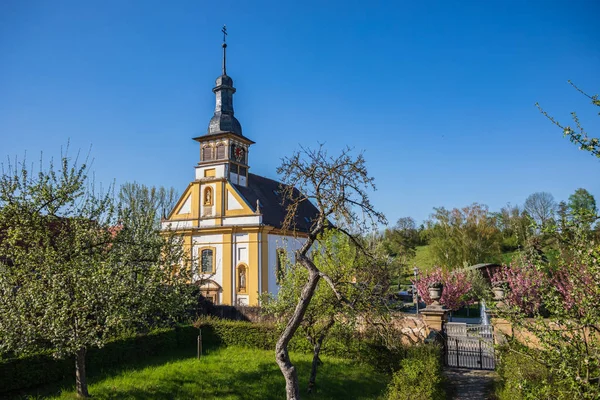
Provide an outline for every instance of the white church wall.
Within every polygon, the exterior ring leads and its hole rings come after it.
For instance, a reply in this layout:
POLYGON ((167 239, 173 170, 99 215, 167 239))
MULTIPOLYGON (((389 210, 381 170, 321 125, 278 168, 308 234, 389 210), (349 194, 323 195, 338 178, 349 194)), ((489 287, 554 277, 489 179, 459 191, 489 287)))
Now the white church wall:
POLYGON ((215 176, 213 177, 208 177, 206 178, 212 179, 217 178, 221 178, 225 177, 225 167, 224 163, 219 165, 201 166, 199 166, 195 167, 195 179, 198 180, 204 179, 205 177, 204 175, 206 170, 215 170, 215 176))
MULTIPOLYGON (((232 275, 232 280, 231 284, 234 289, 234 295, 233 304, 248 305, 249 303, 249 294, 237 294, 237 286, 235 281, 237 278, 237 273, 236 269, 239 264, 243 263, 250 267, 249 256, 249 249, 250 245, 249 240, 249 234, 234 234, 232 247, 233 255, 232 260, 234 261, 231 267, 232 269, 231 277, 232 275)), ((252 271, 254 274, 256 271, 252 271)))
POLYGON ((161 225, 162 230, 172 230, 187 229, 192 228, 193 224, 193 221, 189 220, 184 220, 182 221, 176 221, 162 222, 161 225))
POLYGON ((233 217, 227 217, 223 218, 223 226, 244 225, 256 225, 262 223, 262 218, 261 214, 256 216, 233 217))
POLYGON ((276 280, 277 252, 278 249, 285 249, 291 262, 295 262, 295 251, 299 249, 304 244, 306 240, 305 238, 296 238, 287 236, 268 234, 268 292, 274 295, 278 295, 279 287, 276 280))

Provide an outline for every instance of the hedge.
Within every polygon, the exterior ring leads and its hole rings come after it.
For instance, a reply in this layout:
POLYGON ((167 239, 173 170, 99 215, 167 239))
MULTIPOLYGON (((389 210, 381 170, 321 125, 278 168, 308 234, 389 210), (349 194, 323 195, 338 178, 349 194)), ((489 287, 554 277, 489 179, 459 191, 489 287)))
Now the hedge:
MULTIPOLYGON (((89 375, 120 365, 142 360, 154 355, 166 353, 177 348, 195 348, 198 330, 190 326, 183 326, 172 329, 158 329, 144 335, 139 335, 116 339, 108 343, 102 348, 90 348, 87 353, 86 368, 89 375)), ((50 353, 42 353, 33 355, 0 360, 0 393, 4 393, 59 381, 74 376, 75 368, 74 358, 58 359, 53 358, 50 353)))
MULTIPOLYGON (((229 346, 233 345, 274 351, 280 332, 275 325, 268 323, 255 323, 240 321, 223 320, 212 317, 205 317, 198 320, 195 324, 202 332, 204 346, 229 346)), ((323 344, 321 354, 326 355, 345 358, 351 358, 371 365, 380 370, 390 372, 398 368, 400 359, 403 355, 404 349, 391 350, 373 338, 361 337, 355 333, 341 326, 336 326, 330 332, 323 344)), ((298 331, 288 345, 288 351, 311 353, 313 350, 308 340, 298 331)))

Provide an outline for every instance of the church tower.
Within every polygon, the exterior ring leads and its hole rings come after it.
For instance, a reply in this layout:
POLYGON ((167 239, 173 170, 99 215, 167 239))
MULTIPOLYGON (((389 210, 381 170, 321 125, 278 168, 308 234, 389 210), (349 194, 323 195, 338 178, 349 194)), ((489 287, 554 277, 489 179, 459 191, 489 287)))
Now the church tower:
POLYGON ((241 124, 234 116, 233 95, 236 91, 233 85, 233 79, 227 75, 226 70, 226 28, 223 27, 223 49, 222 74, 216 80, 216 85, 213 89, 216 99, 214 114, 209 123, 207 134, 193 139, 200 143, 200 161, 196 169, 196 179, 209 178, 224 178, 237 185, 248 187, 248 150, 253 141, 243 136, 241 124))
POLYGON ((192 282, 198 286, 203 296, 215 304, 236 305, 259 305, 260 294, 267 292, 275 295, 285 271, 280 255, 285 249, 293 260, 294 251, 301 247, 310 228, 312 218, 319 213, 311 202, 302 202, 298 209, 294 232, 284 229, 283 223, 287 210, 282 198, 280 182, 249 172, 248 149, 255 143, 243 135, 241 123, 234 116, 233 97, 236 91, 226 69, 226 30, 224 26, 222 73, 217 79, 213 92, 216 98, 215 110, 205 134, 194 138, 200 145, 200 159, 195 168, 195 178, 185 189, 169 215, 161 221, 163 230, 177 233, 182 237, 184 250, 189 256, 189 264, 193 277, 192 282))

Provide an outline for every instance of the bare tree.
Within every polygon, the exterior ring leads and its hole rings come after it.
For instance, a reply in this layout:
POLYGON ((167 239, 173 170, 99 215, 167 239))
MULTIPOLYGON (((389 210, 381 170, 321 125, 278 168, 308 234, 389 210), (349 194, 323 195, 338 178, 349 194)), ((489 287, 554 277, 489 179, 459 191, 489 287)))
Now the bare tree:
POLYGON ((524 207, 527 212, 536 222, 540 228, 544 228, 553 219, 557 206, 555 201, 553 195, 547 192, 537 192, 530 195, 525 202, 524 207))
POLYGON ((367 191, 375 189, 374 179, 368 175, 363 155, 353 156, 348 148, 335 157, 329 156, 322 145, 316 150, 302 148, 288 158, 284 158, 277 171, 283 178, 282 192, 288 209, 283 226, 287 229, 294 229, 299 209, 307 202, 311 202, 316 206, 318 213, 314 218, 306 241, 296 253, 296 261, 307 270, 308 275, 293 313, 278 340, 276 346, 276 360, 286 382, 286 395, 288 400, 300 399, 297 372, 289 357, 288 345, 301 323, 321 278, 329 285, 339 300, 343 302, 344 297, 331 278, 317 267, 308 253, 313 244, 318 241, 321 233, 326 229, 334 229, 347 236, 360 248, 366 251, 357 239, 358 235, 366 232, 377 223, 386 223, 385 217, 374 209, 369 200, 367 191), (331 224, 330 220, 334 220, 336 224, 331 224))

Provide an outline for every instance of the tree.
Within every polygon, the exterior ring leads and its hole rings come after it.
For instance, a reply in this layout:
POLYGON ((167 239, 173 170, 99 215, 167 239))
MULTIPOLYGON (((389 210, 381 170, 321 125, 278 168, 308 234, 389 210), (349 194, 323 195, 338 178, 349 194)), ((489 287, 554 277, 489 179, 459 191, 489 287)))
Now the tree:
POLYGON ((410 260, 414 258, 416 254, 416 247, 420 240, 419 235, 414 219, 410 217, 404 217, 399 219, 393 228, 385 230, 382 239, 382 245, 385 253, 393 259, 396 269, 396 274, 399 276, 406 274, 410 260))
POLYGON ((552 398, 563 399, 600 399, 600 246, 589 238, 589 232, 574 225, 570 251, 567 257, 561 253, 556 268, 550 268, 534 259, 506 267, 492 278, 495 284, 504 284, 508 292, 501 306, 497 307, 498 314, 511 322, 515 331, 528 332, 525 336, 516 335, 508 341, 508 349, 534 360, 549 371, 550 380, 542 385, 523 385, 524 398, 542 398, 543 394, 534 392, 539 389, 552 393, 552 398), (526 341, 521 343, 515 337, 526 341))
POLYGON ((527 213, 517 206, 512 206, 509 204, 500 210, 500 212, 494 214, 496 220, 496 224, 500 231, 502 236, 502 242, 501 246, 503 251, 512 251, 523 248, 532 234, 530 226, 530 220, 527 213))
POLYGON ((385 223, 385 217, 374 209, 369 200, 367 191, 375 188, 373 178, 368 175, 363 154, 354 157, 349 149, 343 150, 339 156, 329 156, 322 145, 317 150, 303 149, 283 159, 278 171, 282 176, 282 191, 287 210, 284 226, 288 229, 294 228, 298 208, 306 202, 312 202, 317 210, 317 215, 313 218, 310 230, 300 249, 296 251, 295 259, 308 273, 293 312, 276 343, 276 361, 286 381, 286 395, 288 400, 299 398, 299 390, 297 372, 289 357, 288 344, 302 322, 321 278, 325 281, 339 301, 350 304, 329 275, 319 269, 309 255, 309 251, 314 244, 319 242, 322 233, 327 229, 335 230, 348 237, 368 258, 368 252, 357 239, 360 234, 366 232, 376 223, 385 223), (329 219, 335 220, 333 225, 329 219))
POLYGON ((568 206, 573 219, 589 228, 592 223, 597 219, 597 211, 596 202, 594 196, 585 189, 579 187, 573 194, 569 196, 568 206))
MULTIPOLYGON (((110 192, 99 194, 88 179, 88 167, 65 155, 61 157, 60 167, 55 168, 52 162, 45 171, 40 161, 40 171, 34 174, 24 162, 4 165, 0 185, 0 350, 23 354, 49 349, 57 357, 72 356, 75 360, 77 394, 82 397, 88 397, 86 374, 86 352, 89 347, 100 347, 120 333, 144 330, 160 320, 175 316, 176 308, 158 317, 155 312, 179 303, 171 299, 182 292, 165 285, 177 283, 185 274, 174 275, 171 266, 178 265, 181 254, 173 244, 173 238, 160 240, 156 230, 147 230, 144 234, 132 235, 140 227, 130 222, 139 221, 132 209, 123 204, 119 213, 110 192)), ((185 305, 185 298, 178 299, 185 305)))
POLYGON ((540 229, 546 228, 553 221, 553 217, 557 207, 554 197, 549 192, 536 192, 527 197, 524 206, 526 212, 531 216, 540 229))
POLYGON ((436 209, 429 222, 430 226, 430 246, 436 264, 449 269, 454 269, 481 262, 490 262, 496 260, 500 254, 500 232, 495 223, 495 219, 489 214, 487 206, 477 204, 459 209, 448 210, 442 207, 436 209))
MULTIPOLYGON (((569 137, 570 141, 578 145, 581 150, 587 151, 600 158, 600 138, 589 137, 587 133, 584 129, 579 118, 575 112, 570 112, 575 125, 575 129, 564 125, 559 122, 542 109, 538 102, 536 105, 542 114, 548 118, 551 122, 559 127, 563 132, 564 136, 569 137)), ((590 95, 582 90, 569 80, 569 84, 579 92, 590 100, 592 105, 600 107, 600 100, 598 95, 590 95)))
MULTIPOLYGON (((313 359, 308 384, 308 393, 311 393, 315 385, 318 368, 321 364, 320 353, 330 332, 341 329, 354 331, 358 315, 367 312, 373 313, 374 309, 381 308, 383 291, 389 281, 389 273, 385 261, 366 257, 356 245, 346 236, 334 230, 326 230, 319 238, 310 256, 314 263, 321 272, 328 275, 340 294, 349 304, 339 300, 336 294, 322 280, 318 283, 311 301, 298 328, 301 335, 308 340, 313 350, 313 359)), ((287 266, 285 276, 276 297, 269 296, 261 301, 264 312, 276 316, 279 323, 285 325, 294 311, 294 307, 308 278, 308 271, 299 264, 291 263, 286 254, 282 255, 287 266)))
POLYGON ((443 285, 442 294, 439 303, 452 311, 456 311, 466 305, 473 303, 475 299, 472 292, 473 287, 469 273, 463 270, 458 270, 450 272, 439 268, 435 269, 413 281, 413 283, 417 289, 419 295, 427 305, 432 303, 428 289, 431 285, 439 283, 443 285))

